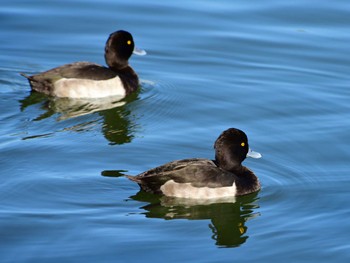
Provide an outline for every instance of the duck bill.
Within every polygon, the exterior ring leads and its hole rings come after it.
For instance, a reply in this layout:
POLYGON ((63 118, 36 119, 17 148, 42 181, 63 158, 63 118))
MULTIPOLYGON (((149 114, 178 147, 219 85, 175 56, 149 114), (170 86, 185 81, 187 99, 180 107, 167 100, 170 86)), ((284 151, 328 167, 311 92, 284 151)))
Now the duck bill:
POLYGON ((140 49, 135 46, 133 51, 133 55, 134 54, 142 56, 146 55, 147 53, 145 50, 141 49, 140 49))
POLYGON ((248 157, 255 158, 260 158, 263 156, 258 152, 253 151, 249 148, 248 152, 246 156, 248 157))

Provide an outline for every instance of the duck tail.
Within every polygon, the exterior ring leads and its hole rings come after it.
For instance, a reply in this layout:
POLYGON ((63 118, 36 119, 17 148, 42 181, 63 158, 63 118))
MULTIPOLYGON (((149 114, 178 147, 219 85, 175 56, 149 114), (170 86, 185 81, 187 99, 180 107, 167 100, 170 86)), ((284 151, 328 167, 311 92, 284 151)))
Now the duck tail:
POLYGON ((28 79, 29 81, 31 78, 31 76, 29 76, 24 73, 20 72, 19 74, 24 77, 28 79))
POLYGON ((133 181, 137 183, 141 183, 141 180, 136 176, 129 175, 125 175, 125 177, 132 181, 133 181))
POLYGON ((110 177, 125 177, 132 181, 136 182, 140 182, 140 181, 137 177, 137 176, 128 175, 123 173, 128 171, 122 170, 105 170, 101 172, 102 177, 103 176, 110 177))

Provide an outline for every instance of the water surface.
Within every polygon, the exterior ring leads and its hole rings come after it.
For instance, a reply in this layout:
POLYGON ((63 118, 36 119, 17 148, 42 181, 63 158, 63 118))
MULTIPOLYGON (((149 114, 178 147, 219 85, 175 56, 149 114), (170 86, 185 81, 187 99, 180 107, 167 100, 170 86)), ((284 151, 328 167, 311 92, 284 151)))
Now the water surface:
POLYGON ((4 1, 0 10, 1 25, 0 58, 0 254, 2 262, 163 262, 165 257, 168 262, 250 262, 260 260, 264 262, 348 262, 350 258, 348 190, 350 186, 349 110, 350 33, 350 4, 346 1, 295 1, 291 3, 276 1, 180 1, 174 2, 132 1, 29 1, 4 1), (240 128, 248 134, 251 147, 264 155, 260 160, 246 160, 245 164, 257 174, 263 186, 261 192, 219 203, 200 203, 154 196, 139 191, 138 186, 124 178, 115 176, 118 171, 135 174, 172 160, 193 157, 213 158, 213 144, 218 135, 230 126, 240 128), (19 73, 34 74, 72 61, 88 61, 104 64, 104 44, 109 34, 119 28, 133 33, 136 44, 149 52, 145 57, 132 57, 130 62, 142 80, 141 90, 123 100, 79 101, 52 98, 31 92, 27 82, 19 73))

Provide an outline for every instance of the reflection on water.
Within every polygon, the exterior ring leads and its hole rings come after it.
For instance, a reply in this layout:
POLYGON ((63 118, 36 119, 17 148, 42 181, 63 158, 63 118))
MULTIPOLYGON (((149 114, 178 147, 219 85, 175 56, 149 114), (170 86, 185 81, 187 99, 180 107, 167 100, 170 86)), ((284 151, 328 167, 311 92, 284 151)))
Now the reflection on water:
MULTIPOLYGON (((181 1, 102 1, 32 1, 2 1, 0 10, 2 39, 0 43, 0 127, 1 182, 0 187, 0 262, 91 262, 124 262, 161 262, 166 258, 171 262, 205 261, 210 262, 281 262, 307 262, 350 262, 348 204, 350 178, 349 115, 349 82, 350 49, 348 29, 350 25, 350 1, 292 1, 181 1), (233 125, 244 130, 251 136, 251 143, 265 154, 263 161, 247 165, 255 171, 264 186, 258 196, 237 198, 236 203, 190 204, 152 196, 148 199, 139 194, 130 202, 119 202, 133 194, 136 187, 130 182, 98 176, 100 170, 127 167, 133 173, 173 160, 192 156, 212 158, 212 142, 219 132, 233 125), (140 77, 153 81, 142 85, 139 97, 123 100, 126 104, 96 111, 96 105, 65 105, 39 94, 29 96, 29 84, 18 72, 35 73, 74 61, 93 61, 103 65, 103 46, 109 33, 123 28, 132 32, 137 42, 150 52, 147 59, 131 58, 131 64, 140 77), (257 220, 246 220, 263 213, 257 220), (136 217, 126 216, 136 210, 136 217), (230 246, 234 249, 216 249, 230 246)), ((115 171, 104 171, 103 176, 115 176, 115 171)))
POLYGON ((166 220, 180 219, 197 220, 211 220, 209 227, 211 231, 211 236, 217 246, 222 247, 236 247, 246 242, 248 238, 246 222, 251 219, 261 215, 253 210, 259 209, 258 200, 258 192, 245 196, 222 200, 208 201, 185 199, 177 198, 161 197, 141 191, 135 195, 130 197, 130 199, 150 203, 140 208, 146 211, 145 216, 149 218, 162 218, 166 220))
MULTIPOLYGON (((136 124, 132 124, 129 117, 131 112, 126 106, 129 103, 138 99, 139 92, 132 94, 121 100, 120 97, 110 97, 98 99, 81 99, 59 98, 51 97, 35 92, 31 92, 31 94, 25 98, 19 101, 21 111, 25 111, 27 107, 37 104, 41 104, 40 107, 44 112, 31 119, 35 122, 44 120, 57 113, 58 115, 57 121, 63 121, 72 118, 95 113, 103 117, 102 132, 107 140, 112 144, 121 144, 131 142, 133 137, 131 129, 136 124)), ((90 120, 79 123, 71 127, 65 127, 64 130, 83 131, 97 121, 95 120, 90 120)), ((47 133, 32 136, 28 136, 22 139, 28 139, 48 136, 51 134, 47 133)))

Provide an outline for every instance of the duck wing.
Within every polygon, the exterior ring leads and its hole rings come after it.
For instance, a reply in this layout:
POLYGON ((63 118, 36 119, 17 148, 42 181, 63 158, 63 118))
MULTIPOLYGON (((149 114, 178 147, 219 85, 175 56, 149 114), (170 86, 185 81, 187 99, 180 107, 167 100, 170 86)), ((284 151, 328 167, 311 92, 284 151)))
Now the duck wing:
POLYGON ((38 74, 30 76, 21 73, 21 75, 27 78, 33 90, 47 94, 51 95, 55 82, 63 78, 89 79, 94 80, 105 80, 116 77, 117 73, 108 68, 94 63, 86 62, 76 62, 74 63, 66 64, 38 74))
POLYGON ((117 74, 109 68, 94 63, 86 62, 76 62, 74 63, 66 64, 62 66, 54 68, 50 70, 31 76, 27 77, 31 80, 36 81, 48 80, 55 81, 62 78, 72 78, 85 79, 100 80, 104 80, 115 77, 117 74))
POLYGON ((189 184, 194 187, 198 188, 203 187, 215 188, 219 187, 232 186, 235 180, 235 175, 217 167, 213 161, 206 159, 196 159, 187 159, 171 162, 147 171, 136 176, 126 176, 131 180, 136 182, 145 190, 149 192, 161 193, 160 187, 170 180, 180 184, 189 184))

